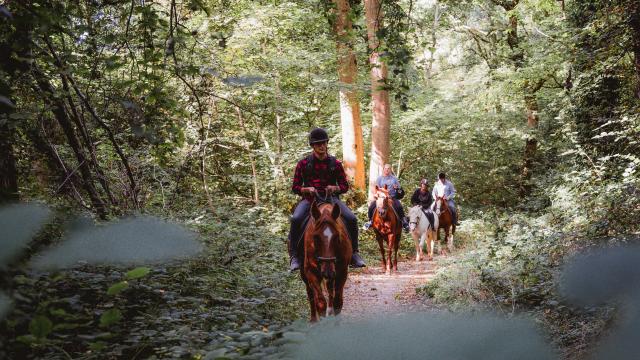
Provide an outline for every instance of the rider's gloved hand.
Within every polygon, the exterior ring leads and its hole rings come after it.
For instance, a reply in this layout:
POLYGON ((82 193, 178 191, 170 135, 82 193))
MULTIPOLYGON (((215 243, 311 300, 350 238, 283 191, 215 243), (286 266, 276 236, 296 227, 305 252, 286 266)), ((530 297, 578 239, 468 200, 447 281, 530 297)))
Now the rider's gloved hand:
POLYGON ((336 193, 340 190, 339 186, 332 185, 328 185, 326 188, 326 192, 328 196, 329 195, 336 193))
POLYGON ((313 194, 317 192, 315 188, 316 187, 304 187, 300 189, 303 194, 313 194))

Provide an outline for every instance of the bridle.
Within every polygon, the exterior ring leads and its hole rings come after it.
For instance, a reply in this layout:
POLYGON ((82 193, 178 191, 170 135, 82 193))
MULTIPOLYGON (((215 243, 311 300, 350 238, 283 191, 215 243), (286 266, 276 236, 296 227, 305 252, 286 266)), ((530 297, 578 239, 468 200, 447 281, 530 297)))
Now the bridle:
MULTIPOLYGON (((316 254, 315 258, 318 262, 318 269, 320 268, 320 264, 324 262, 331 262, 336 263, 337 261, 337 257, 335 256, 328 257, 318 256, 316 254)), ((327 221, 323 222, 324 223, 327 221)))
MULTIPOLYGON (((387 200, 388 198, 386 194, 381 192, 378 192, 377 196, 376 194, 376 202, 378 199, 382 199, 383 205, 387 200)), ((385 216, 385 215, 387 211, 388 210, 383 207, 379 207, 376 203, 376 208, 380 216, 385 216)))
POLYGON ((435 212, 439 217, 443 211, 443 208, 446 207, 444 196, 437 196, 435 202, 435 212))

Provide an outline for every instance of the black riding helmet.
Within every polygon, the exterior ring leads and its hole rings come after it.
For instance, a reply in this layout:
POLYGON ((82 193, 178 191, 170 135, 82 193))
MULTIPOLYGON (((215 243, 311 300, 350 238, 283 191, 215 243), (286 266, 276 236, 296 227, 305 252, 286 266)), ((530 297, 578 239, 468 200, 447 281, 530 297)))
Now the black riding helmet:
POLYGON ((329 137, 326 131, 322 128, 316 128, 312 130, 311 130, 308 137, 309 143, 310 146, 317 143, 327 142, 329 141, 329 137))

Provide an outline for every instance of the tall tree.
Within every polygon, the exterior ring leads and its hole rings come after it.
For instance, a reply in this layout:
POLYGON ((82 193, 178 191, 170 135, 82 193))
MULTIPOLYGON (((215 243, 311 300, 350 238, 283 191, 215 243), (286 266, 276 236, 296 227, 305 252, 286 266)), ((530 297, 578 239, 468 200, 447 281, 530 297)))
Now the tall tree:
POLYGON ((365 0, 365 14, 367 26, 368 44, 370 52, 369 59, 371 69, 372 113, 371 146, 369 177, 369 198, 372 198, 377 177, 382 173, 382 169, 385 163, 389 162, 390 144, 389 136, 390 132, 390 120, 391 116, 389 94, 386 86, 388 75, 387 66, 381 59, 381 55, 379 50, 380 44, 378 33, 381 27, 381 23, 383 15, 380 0, 365 0))
POLYGON ((357 74, 356 58, 353 47, 353 30, 350 15, 352 10, 348 0, 334 0, 336 15, 334 26, 336 37, 338 64, 338 73, 340 84, 339 94, 342 136, 344 168, 349 179, 353 181, 355 188, 365 190, 365 184, 364 147, 359 104, 355 86, 357 74))

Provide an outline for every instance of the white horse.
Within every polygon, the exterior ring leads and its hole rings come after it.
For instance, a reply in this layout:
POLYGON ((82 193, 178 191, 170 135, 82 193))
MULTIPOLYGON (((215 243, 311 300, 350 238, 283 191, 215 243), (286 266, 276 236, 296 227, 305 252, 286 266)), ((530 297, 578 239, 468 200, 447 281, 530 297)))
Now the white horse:
POLYGON ((421 205, 417 205, 410 208, 409 213, 409 226, 412 237, 413 237, 416 249, 416 261, 420 261, 423 256, 423 247, 425 243, 425 238, 427 241, 427 246, 428 260, 433 260, 434 243, 437 238, 437 231, 439 224, 438 216, 430 209, 423 210, 421 205))

